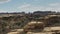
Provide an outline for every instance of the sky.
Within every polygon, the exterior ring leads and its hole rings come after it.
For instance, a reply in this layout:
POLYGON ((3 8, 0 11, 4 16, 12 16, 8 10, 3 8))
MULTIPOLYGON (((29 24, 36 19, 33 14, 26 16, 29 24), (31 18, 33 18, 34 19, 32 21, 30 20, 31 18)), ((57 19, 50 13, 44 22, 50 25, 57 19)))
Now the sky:
POLYGON ((28 12, 41 11, 53 11, 60 12, 60 0, 0 0, 0 12, 28 12))

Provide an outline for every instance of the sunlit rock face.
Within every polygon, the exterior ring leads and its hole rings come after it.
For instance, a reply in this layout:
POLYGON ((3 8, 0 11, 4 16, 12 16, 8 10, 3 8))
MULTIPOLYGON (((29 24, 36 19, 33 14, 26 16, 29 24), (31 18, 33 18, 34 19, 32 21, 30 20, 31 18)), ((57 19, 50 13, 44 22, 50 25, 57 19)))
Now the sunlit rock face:
POLYGON ((33 21, 29 22, 24 28, 24 31, 43 31, 41 30, 45 27, 44 26, 43 22, 38 22, 40 21, 36 22, 38 21, 33 21))

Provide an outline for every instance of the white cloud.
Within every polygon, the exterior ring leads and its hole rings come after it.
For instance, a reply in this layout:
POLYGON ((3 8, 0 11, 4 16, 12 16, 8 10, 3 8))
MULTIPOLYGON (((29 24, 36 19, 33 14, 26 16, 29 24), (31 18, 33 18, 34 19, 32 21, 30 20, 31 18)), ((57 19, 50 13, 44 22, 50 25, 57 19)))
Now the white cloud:
POLYGON ((52 7, 40 6, 36 6, 29 4, 25 4, 20 6, 17 8, 21 11, 26 11, 24 12, 28 11, 26 12, 38 11, 60 11, 60 7, 52 7))
POLYGON ((12 0, 0 0, 0 4, 5 3, 10 1, 12 0))
POLYGON ((30 6, 30 4, 24 5, 26 4, 22 5, 22 6, 18 8, 26 8, 30 6))
POLYGON ((6 12, 11 13, 15 12, 17 11, 12 11, 0 10, 0 13, 8 13, 6 12))
POLYGON ((50 4, 48 5, 50 6, 60 6, 60 3, 52 3, 50 4))

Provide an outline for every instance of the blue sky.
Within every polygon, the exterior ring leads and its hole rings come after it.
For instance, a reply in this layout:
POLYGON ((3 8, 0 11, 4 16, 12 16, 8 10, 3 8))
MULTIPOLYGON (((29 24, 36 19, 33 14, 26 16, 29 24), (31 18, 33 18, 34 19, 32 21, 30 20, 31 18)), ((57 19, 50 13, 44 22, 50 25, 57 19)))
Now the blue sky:
POLYGON ((60 11, 60 0, 0 0, 0 12, 23 12, 21 11, 27 12, 40 11, 60 11))

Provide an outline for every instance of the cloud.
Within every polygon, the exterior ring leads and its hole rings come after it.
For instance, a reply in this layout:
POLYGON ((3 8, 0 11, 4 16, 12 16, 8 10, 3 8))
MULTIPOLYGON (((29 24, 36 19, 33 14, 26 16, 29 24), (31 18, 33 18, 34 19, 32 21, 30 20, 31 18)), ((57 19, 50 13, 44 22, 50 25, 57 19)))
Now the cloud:
POLYGON ((20 6, 17 8, 21 11, 29 12, 38 11, 60 11, 60 7, 51 7, 41 6, 37 6, 29 4, 25 4, 20 6))
POLYGON ((10 1, 12 0, 0 0, 0 4, 5 3, 10 1))
POLYGON ((50 4, 48 5, 50 6, 60 6, 60 3, 52 3, 50 4))
POLYGON ((24 5, 26 4, 23 5, 19 8, 26 8, 30 6, 30 4, 24 5))
POLYGON ((17 12, 15 11, 10 11, 4 10, 0 10, 0 13, 8 13, 6 12, 10 13, 17 12))

